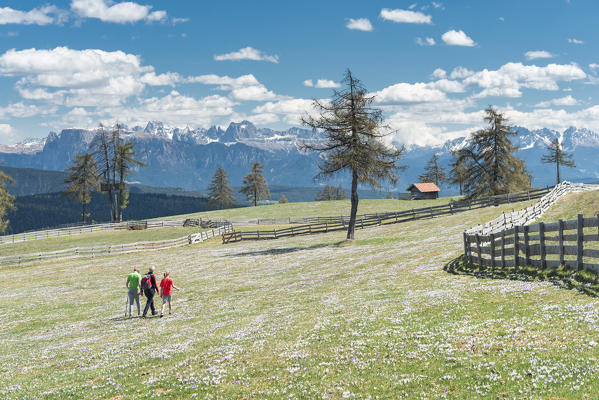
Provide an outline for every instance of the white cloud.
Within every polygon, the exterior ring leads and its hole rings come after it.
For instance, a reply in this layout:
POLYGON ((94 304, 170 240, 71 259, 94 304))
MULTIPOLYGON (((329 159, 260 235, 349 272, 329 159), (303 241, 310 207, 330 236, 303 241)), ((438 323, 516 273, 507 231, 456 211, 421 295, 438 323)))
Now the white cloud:
POLYGON ((366 18, 361 18, 357 19, 349 18, 348 23, 347 21, 346 27, 351 30, 370 31, 374 30, 373 29, 371 22, 366 18))
POLYGON ((451 73, 450 76, 451 79, 462 79, 470 76, 474 74, 474 72, 464 67, 460 66, 454 68, 451 73))
MULTIPOLYGON (((341 86, 340 83, 336 82, 332 80, 324 79, 318 79, 314 85, 315 88, 337 88, 341 86)), ((310 85, 306 85, 306 81, 303 83, 307 86, 311 86, 310 85)), ((311 79, 307 82, 312 83, 311 79)))
POLYGON ((68 17, 66 13, 54 6, 51 5, 33 9, 29 11, 22 11, 13 9, 9 7, 0 7, 0 25, 11 24, 40 25, 59 24, 65 22, 68 17))
POLYGON ((543 51, 529 51, 525 53, 525 57, 529 60, 538 59, 555 58, 555 55, 547 51, 541 50, 543 51))
POLYGON ((217 85, 218 90, 229 91, 232 98, 236 100, 247 101, 260 101, 273 100, 279 98, 276 94, 268 90, 251 74, 241 76, 237 78, 232 78, 228 76, 220 76, 212 74, 186 78, 184 81, 192 83, 200 83, 208 85, 217 85))
POLYGON ((436 69, 435 69, 431 75, 434 78, 441 79, 446 78, 447 74, 447 73, 444 69, 438 68, 436 69))
POLYGON ((434 39, 435 38, 428 37, 424 38, 418 37, 416 39, 416 43, 421 46, 434 46, 436 43, 434 39))
POLYGON ((374 93, 375 99, 375 103, 381 105, 408 104, 412 103, 437 102, 445 99, 445 93, 438 89, 432 88, 428 84, 422 83, 416 83, 412 84, 408 83, 397 83, 374 93))
POLYGON ((14 130, 12 126, 8 124, 1 124, 0 122, 0 140, 4 143, 9 143, 13 142, 15 138, 15 134, 14 130))
POLYGON ((251 74, 243 75, 239 77, 235 78, 227 76, 221 76, 214 74, 210 74, 198 76, 190 77, 186 79, 188 82, 195 83, 200 83, 208 85, 218 85, 220 90, 232 90, 236 88, 246 87, 249 86, 260 85, 260 82, 251 74))
POLYGON ((307 87, 313 87, 314 85, 313 81, 309 79, 308 80, 304 80, 303 85, 307 87))
POLYGON ((170 72, 158 75, 153 71, 142 76, 140 80, 144 83, 151 86, 174 86, 178 83, 182 81, 183 79, 178 73, 174 73, 170 72))
POLYGON ((236 100, 245 101, 263 101, 276 99, 278 96, 273 92, 268 90, 262 85, 256 85, 254 86, 250 86, 233 89, 231 92, 231 97, 236 100))
POLYGON ((109 110, 111 115, 118 117, 120 120, 128 124, 143 124, 150 120, 160 120, 177 125, 188 125, 207 126, 213 124, 215 118, 233 114, 233 106, 237 103, 226 97, 218 95, 213 95, 198 99, 183 95, 176 91, 171 91, 168 95, 161 97, 153 97, 142 100, 138 106, 134 107, 128 107, 109 110))
POLYGON ((575 44, 584 44, 584 41, 573 38, 569 38, 568 41, 568 43, 575 44))
POLYGON ((522 88, 553 91, 559 89, 558 82, 562 81, 567 82, 583 79, 587 76, 582 69, 575 64, 567 64, 563 65, 555 64, 550 64, 544 67, 539 67, 534 65, 526 66, 520 63, 507 63, 498 69, 490 71, 486 69, 475 73, 465 79, 463 84, 477 86, 484 90, 475 96, 481 98, 493 96, 502 96, 514 98, 523 96, 520 90, 522 88))
POLYGON ((29 104, 24 104, 22 101, 17 103, 10 104, 5 107, 0 107, 0 118, 6 118, 10 117, 21 118, 26 118, 38 115, 45 115, 54 113, 57 111, 57 107, 53 106, 49 107, 45 107, 29 104))
POLYGON ((544 108, 554 106, 574 106, 579 104, 579 103, 575 98, 570 95, 560 98, 556 98, 548 101, 544 101, 539 103, 535 105, 535 107, 540 108, 544 108))
POLYGON ((137 22, 144 20, 151 22, 166 20, 168 14, 164 11, 157 11, 151 12, 152 6, 139 4, 134 2, 127 1, 114 4, 108 0, 71 0, 71 10, 79 16, 85 18, 95 18, 104 22, 119 23, 123 24, 137 22))
POLYGON ((595 63, 591 63, 590 65, 589 63, 589 68, 592 70, 598 69, 599 68, 599 64, 595 63))
POLYGON ((395 9, 389 9, 385 8, 381 10, 380 15, 383 19, 399 23, 432 24, 432 17, 428 15, 422 13, 409 10, 395 9))
POLYGON ((476 45, 474 41, 461 30, 457 31, 455 30, 451 30, 446 32, 442 35, 442 39, 447 45, 454 46, 461 46, 472 47, 476 45))
POLYGON ((142 66, 137 56, 119 51, 109 52, 91 49, 85 50, 73 50, 66 47, 58 47, 51 50, 28 49, 19 51, 12 49, 0 56, 0 76, 19 77, 16 88, 24 98, 47 101, 60 104, 81 106, 92 105, 119 105, 131 96, 140 94, 145 85, 141 77, 153 71, 152 67, 142 66))
POLYGON ((465 91, 464 85, 460 82, 446 79, 441 79, 436 81, 428 83, 427 86, 430 88, 440 90, 446 93, 461 93, 465 91))
POLYGON ((267 55, 261 51, 249 46, 244 48, 243 48, 238 51, 219 55, 214 55, 214 59, 217 61, 232 60, 232 61, 247 60, 262 61, 266 61, 274 63, 278 63, 279 59, 278 55, 267 55))
POLYGON ((259 114, 272 114, 281 115, 284 119, 284 121, 290 124, 299 124, 302 116, 303 116, 307 113, 314 113, 313 100, 303 99, 286 99, 275 102, 268 102, 255 108, 252 112, 259 114))

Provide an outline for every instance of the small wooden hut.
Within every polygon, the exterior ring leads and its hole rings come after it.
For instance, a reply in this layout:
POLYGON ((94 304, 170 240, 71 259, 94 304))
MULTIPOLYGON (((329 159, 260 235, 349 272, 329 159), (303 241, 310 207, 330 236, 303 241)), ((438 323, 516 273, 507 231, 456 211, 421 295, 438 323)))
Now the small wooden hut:
POLYGON ((420 200, 437 199, 439 196, 440 188, 436 184, 432 183, 414 183, 409 186, 406 190, 411 193, 411 200, 420 200))

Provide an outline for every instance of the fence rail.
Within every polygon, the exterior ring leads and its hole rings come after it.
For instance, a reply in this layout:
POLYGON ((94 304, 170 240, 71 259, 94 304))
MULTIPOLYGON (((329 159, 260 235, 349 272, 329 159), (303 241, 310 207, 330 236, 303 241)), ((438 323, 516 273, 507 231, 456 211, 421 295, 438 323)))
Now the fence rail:
POLYGON ((0 257, 0 265, 5 264, 19 264, 28 262, 48 260, 64 259, 80 257, 90 257, 94 258, 99 256, 123 254, 144 251, 151 251, 168 249, 193 244, 200 243, 213 237, 222 235, 233 231, 234 227, 230 224, 209 231, 205 231, 174 239, 159 241, 130 243, 115 245, 73 248, 49 252, 41 252, 23 255, 19 255, 0 257))
POLYGON ((167 228, 172 227, 178 227, 199 226, 205 228, 214 228, 230 224, 225 220, 207 220, 201 219, 158 220, 142 221, 130 221, 119 223, 114 223, 83 225, 70 227, 29 232, 11 235, 0 236, 0 245, 17 243, 21 242, 51 238, 64 237, 100 232, 126 230, 167 228))
POLYGON ((584 185, 565 182, 557 186, 534 205, 519 211, 503 215, 487 223, 465 231, 463 235, 464 253, 469 263, 481 266, 502 267, 532 266, 542 268, 555 267, 563 265, 579 270, 586 269, 599 273, 599 263, 585 262, 589 259, 599 259, 599 246, 585 245, 586 243, 599 242, 599 217, 585 218, 581 213, 576 220, 560 221, 530 225, 564 194, 599 189, 598 185, 584 185), (595 234, 585 233, 584 228, 598 228, 595 234))
POLYGON ((464 234, 464 250, 468 262, 481 266, 502 267, 534 266, 542 269, 564 265, 579 270, 584 269, 599 273, 599 245, 592 246, 588 243, 599 242, 599 216, 590 218, 586 218, 579 214, 576 220, 561 220, 551 223, 541 223, 533 225, 517 226, 498 232, 485 235, 477 233, 473 235, 464 234), (598 228, 597 233, 585 233, 584 228, 598 228), (588 259, 596 259, 592 262, 588 259), (566 256, 575 256, 570 258, 566 256))
MULTIPOLYGON (((400 223, 452 214, 490 206, 539 198, 547 194, 552 189, 546 188, 544 189, 535 189, 530 191, 483 198, 469 201, 467 200, 441 205, 395 212, 358 215, 356 221, 356 230, 371 226, 400 223)), ((269 240, 301 235, 330 232, 347 229, 349 221, 349 216, 338 216, 334 217, 313 217, 286 219, 291 225, 304 222, 304 224, 283 229, 275 230, 239 231, 223 235, 223 244, 231 243, 246 240, 269 240)), ((262 221, 278 221, 276 220, 256 220, 260 223, 266 224, 262 221)))

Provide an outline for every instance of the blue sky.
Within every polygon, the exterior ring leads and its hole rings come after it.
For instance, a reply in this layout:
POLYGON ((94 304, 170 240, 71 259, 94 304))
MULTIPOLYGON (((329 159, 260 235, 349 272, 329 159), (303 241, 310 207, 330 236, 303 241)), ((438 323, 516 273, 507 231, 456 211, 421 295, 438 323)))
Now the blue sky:
POLYGON ((506 112, 512 123, 532 128, 546 127, 561 130, 571 125, 599 130, 599 109, 596 98, 599 66, 598 29, 594 20, 599 13, 599 2, 574 0, 516 1, 301 1, 228 1, 138 0, 131 2, 100 0, 37 1, 27 0, 1 0, 0 13, 0 144, 9 144, 69 127, 93 128, 101 122, 109 125, 117 121, 133 126, 155 118, 173 126, 207 127, 247 119, 259 126, 279 129, 297 125, 299 116, 309 111, 312 98, 328 98, 347 67, 373 92, 399 142, 409 144, 437 144, 449 138, 464 135, 482 125, 482 109, 491 104, 506 112))

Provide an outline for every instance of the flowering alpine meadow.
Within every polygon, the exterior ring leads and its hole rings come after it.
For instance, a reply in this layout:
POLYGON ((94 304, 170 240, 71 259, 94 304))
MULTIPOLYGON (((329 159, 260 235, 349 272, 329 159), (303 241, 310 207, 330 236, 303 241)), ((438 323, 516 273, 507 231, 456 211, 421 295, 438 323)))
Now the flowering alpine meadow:
POLYGON ((344 232, 224 245, 217 238, 204 244, 163 251, 3 267, 4 290, 0 300, 0 395, 12 399, 282 399, 360 399, 589 398, 599 397, 599 300, 576 290, 567 290, 549 281, 522 278, 504 279, 446 273, 443 267, 462 253, 462 231, 514 207, 510 205, 466 212, 452 216, 358 230, 354 242, 343 242, 344 232), (145 318, 125 318, 125 277, 135 267, 156 267, 158 279, 166 268, 181 291, 173 293, 173 316, 145 318))

